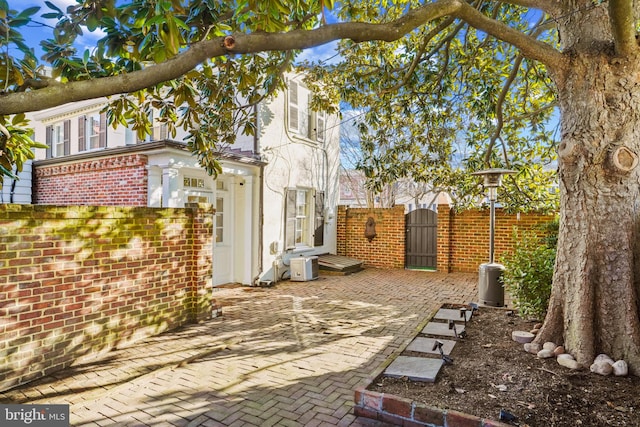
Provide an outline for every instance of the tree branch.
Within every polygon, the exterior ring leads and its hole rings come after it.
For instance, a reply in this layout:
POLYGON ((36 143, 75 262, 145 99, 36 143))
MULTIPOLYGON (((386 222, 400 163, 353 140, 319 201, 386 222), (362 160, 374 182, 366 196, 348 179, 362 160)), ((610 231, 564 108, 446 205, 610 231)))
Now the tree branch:
POLYGON ((510 4, 545 11, 544 12, 551 14, 555 14, 560 13, 561 9, 558 3, 560 3, 549 0, 500 0, 501 4, 502 3, 510 4))
POLYGON ((494 20, 484 15, 474 8, 462 2, 458 11, 455 12, 455 16, 465 20, 468 24, 518 48, 525 57, 542 62, 552 72, 562 72, 568 64, 568 61, 562 53, 545 43, 540 41, 533 37, 514 29, 499 21, 494 20))
MULTIPOLYGON (((510 74, 507 78, 496 103, 496 112, 497 124, 491 137, 485 156, 484 161, 488 168, 490 165, 490 156, 497 139, 503 140, 500 137, 501 132, 504 125, 503 106, 504 102, 509 91, 510 87, 515 80, 519 71, 519 69, 525 57, 518 55, 513 63, 514 64, 510 74)), ((540 26, 535 26, 536 30, 532 33, 533 37, 537 37, 543 30, 540 26)), ((506 153, 506 148, 503 141, 503 148, 505 157, 505 161, 508 165, 508 159, 506 153)))
POLYGON ((484 160, 486 166, 490 168, 490 158, 493 147, 496 141, 499 137, 503 127, 504 122, 503 111, 503 105, 511 85, 515 79, 519 71, 520 66, 524 58, 522 55, 518 55, 514 62, 511 72, 502 88, 500 95, 496 103, 496 115, 497 123, 488 145, 484 160))
POLYGON ((434 28, 424 37, 423 42, 410 65, 409 69, 406 71, 402 80, 392 87, 388 88, 383 88, 380 93, 384 94, 397 90, 405 85, 417 67, 417 66, 422 60, 423 55, 429 43, 437 34, 441 32, 454 22, 454 18, 449 18, 434 28))
POLYGON ((241 34, 197 42, 187 50, 164 62, 133 72, 120 75, 67 83, 57 86, 51 86, 41 89, 0 95, 0 115, 12 114, 45 109, 71 102, 133 92, 177 78, 211 58, 231 54, 243 54, 277 50, 282 51, 311 48, 339 39, 350 39, 357 43, 365 41, 395 41, 427 22, 446 16, 454 16, 462 19, 471 25, 519 48, 524 56, 542 62, 552 71, 561 71, 566 61, 563 54, 546 44, 486 16, 461 0, 439 0, 411 10, 396 20, 380 24, 354 22, 325 25, 313 30, 296 30, 285 33, 263 33, 241 34))
POLYGON ((635 36, 635 11, 633 5, 633 0, 609 0, 608 5, 610 23, 614 39, 616 54, 624 57, 628 57, 638 52, 638 45, 635 36))

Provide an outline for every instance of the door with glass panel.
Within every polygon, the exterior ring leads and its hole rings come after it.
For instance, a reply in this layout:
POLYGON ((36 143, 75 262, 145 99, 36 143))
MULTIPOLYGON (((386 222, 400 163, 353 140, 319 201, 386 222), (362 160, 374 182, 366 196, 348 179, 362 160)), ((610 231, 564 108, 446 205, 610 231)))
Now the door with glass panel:
POLYGON ((218 178, 216 182, 215 202, 214 206, 216 210, 215 217, 214 270, 213 274, 214 280, 214 285, 219 285, 232 282, 233 254, 233 246, 232 241, 233 237, 231 232, 233 219, 231 199, 227 182, 218 178))

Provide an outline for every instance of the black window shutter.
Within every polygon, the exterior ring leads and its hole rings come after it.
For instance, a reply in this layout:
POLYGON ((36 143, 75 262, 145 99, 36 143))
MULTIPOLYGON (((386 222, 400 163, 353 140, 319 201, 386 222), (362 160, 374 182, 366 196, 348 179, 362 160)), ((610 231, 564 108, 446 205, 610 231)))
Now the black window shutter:
POLYGON ((320 246, 324 245, 324 191, 318 191, 315 193, 314 232, 314 246, 320 246))

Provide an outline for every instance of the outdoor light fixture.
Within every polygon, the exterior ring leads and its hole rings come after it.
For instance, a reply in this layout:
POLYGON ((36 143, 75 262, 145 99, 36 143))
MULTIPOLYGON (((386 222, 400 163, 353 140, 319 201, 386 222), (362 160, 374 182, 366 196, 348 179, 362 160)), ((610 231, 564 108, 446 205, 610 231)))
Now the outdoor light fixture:
POLYGON ((513 170, 496 168, 492 168, 472 173, 471 175, 482 176, 484 179, 483 185, 485 189, 488 189, 488 197, 490 201, 490 246, 489 263, 494 263, 494 244, 495 222, 495 203, 497 199, 497 189, 501 186, 502 176, 515 173, 513 170))
POLYGON ((503 175, 513 174, 517 171, 507 169, 493 168, 472 173, 471 175, 480 176, 484 178, 483 186, 488 190, 488 196, 490 201, 497 201, 497 188, 501 186, 502 180, 503 175))
POLYGON ((515 171, 506 169, 492 168, 472 173, 472 175, 484 177, 483 187, 488 190, 488 197, 490 201, 490 222, 489 263, 480 265, 479 290, 480 303, 499 307, 504 305, 504 291, 501 281, 502 272, 504 271, 504 266, 494 262, 495 213, 495 203, 497 199, 497 189, 500 187, 503 175, 513 174, 515 171))

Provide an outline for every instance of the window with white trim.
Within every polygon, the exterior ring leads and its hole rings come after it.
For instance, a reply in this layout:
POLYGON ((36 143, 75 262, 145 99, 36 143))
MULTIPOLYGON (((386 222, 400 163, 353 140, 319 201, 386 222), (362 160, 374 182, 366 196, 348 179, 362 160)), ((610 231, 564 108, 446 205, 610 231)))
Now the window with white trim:
POLYGON ((100 136, 102 131, 101 129, 100 114, 94 114, 87 117, 87 133, 88 149, 100 148, 100 136))
POLYGON ((46 127, 46 142, 47 148, 46 153, 46 157, 49 158, 65 156, 70 154, 70 120, 66 120, 46 127))
POLYGON ((303 84, 289 79, 288 84, 287 109, 288 130, 292 133, 311 141, 320 142, 324 142, 326 131, 326 114, 323 110, 318 112, 310 110, 310 92, 303 84))
POLYGON ((320 246, 324 244, 324 193, 310 189, 296 188, 286 190, 286 198, 285 215, 286 219, 285 230, 285 243, 286 249, 293 249, 303 247, 307 247, 320 246))
POLYGON ((224 197, 217 197, 216 200, 215 223, 215 233, 216 243, 224 243, 224 197))
POLYGON ((79 117, 78 126, 78 150, 79 152, 106 147, 106 113, 101 113, 97 112, 92 114, 79 117))
POLYGON ((309 220, 309 192, 306 190, 296 190, 296 203, 295 210, 296 208, 294 239, 296 246, 300 245, 304 245, 308 246, 308 242, 306 238, 309 220))
POLYGON ((64 144, 65 140, 64 135, 64 125, 60 123, 53 126, 51 145, 52 151, 52 157, 56 157, 64 155, 64 144))

